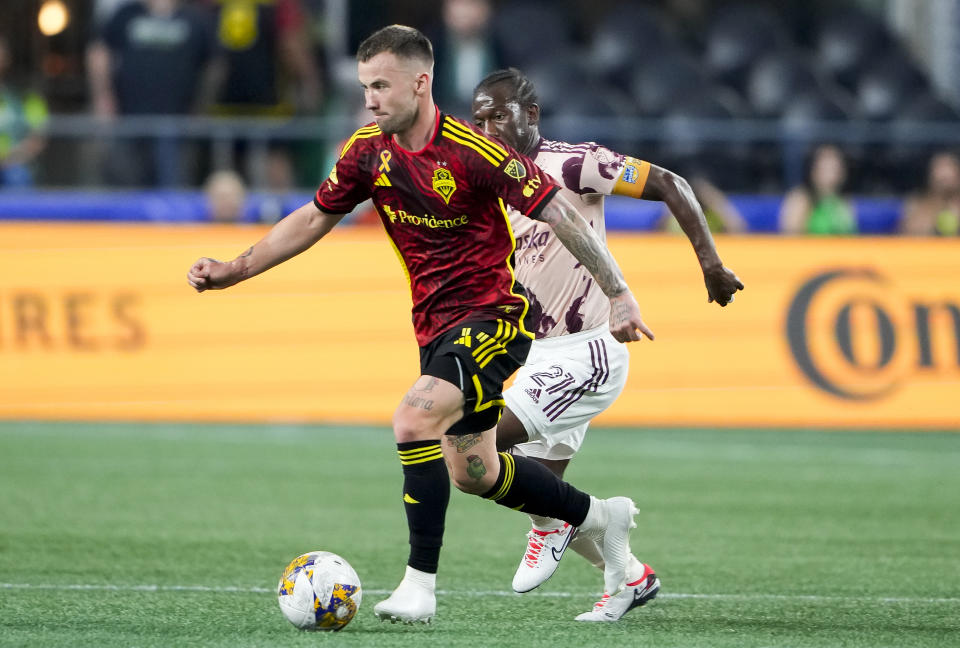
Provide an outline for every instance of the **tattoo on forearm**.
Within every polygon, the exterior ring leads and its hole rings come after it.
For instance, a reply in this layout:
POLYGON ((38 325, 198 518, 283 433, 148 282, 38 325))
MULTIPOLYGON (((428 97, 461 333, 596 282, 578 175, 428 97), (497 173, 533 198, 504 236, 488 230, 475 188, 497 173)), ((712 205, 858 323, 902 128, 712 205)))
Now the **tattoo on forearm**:
POLYGON ((630 309, 629 304, 623 301, 618 301, 616 302, 612 302, 612 306, 610 316, 610 321, 612 325, 617 325, 630 320, 630 309))
POLYGON ((251 256, 253 251, 253 246, 252 246, 242 254, 241 253, 240 258, 251 256))
POLYGON ((472 478, 479 481, 486 473, 487 471, 482 459, 477 455, 471 455, 467 457, 468 464, 467 465, 467 474, 472 478))
POLYGON ((449 444, 455 448, 456 452, 462 454, 482 441, 482 435, 479 433, 470 433, 457 436, 447 436, 449 444))

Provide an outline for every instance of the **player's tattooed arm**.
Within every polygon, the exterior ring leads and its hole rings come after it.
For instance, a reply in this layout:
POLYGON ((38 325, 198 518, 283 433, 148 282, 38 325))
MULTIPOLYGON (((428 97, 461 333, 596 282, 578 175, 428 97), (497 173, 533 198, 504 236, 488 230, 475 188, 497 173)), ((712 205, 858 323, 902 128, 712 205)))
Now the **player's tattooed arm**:
POLYGON ((642 320, 638 305, 627 285, 623 275, 609 251, 596 233, 570 203, 559 194, 555 194, 541 212, 540 219, 549 224, 558 238, 573 255, 593 276, 597 284, 610 300, 610 314, 609 327, 611 335, 620 342, 638 341, 644 336, 652 340, 655 336, 642 320))
POLYGON ((568 201, 559 194, 555 194, 541 212, 539 219, 550 225, 559 240, 594 277, 598 285, 607 297, 612 298, 628 292, 628 287, 620 270, 609 251, 594 230, 568 201))
POLYGON ((195 262, 188 272, 188 283, 199 292, 210 289, 223 289, 261 273, 306 250, 323 237, 343 218, 344 214, 329 214, 322 212, 311 202, 297 209, 280 221, 258 242, 232 261, 224 262, 204 257, 195 262))

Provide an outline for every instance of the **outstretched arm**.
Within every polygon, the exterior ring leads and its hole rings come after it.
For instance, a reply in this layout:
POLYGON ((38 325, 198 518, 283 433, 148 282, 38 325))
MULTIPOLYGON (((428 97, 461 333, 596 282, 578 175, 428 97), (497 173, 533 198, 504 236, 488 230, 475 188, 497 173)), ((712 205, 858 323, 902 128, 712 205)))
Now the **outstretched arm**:
POLYGON ((734 292, 745 287, 732 271, 724 267, 698 201, 689 183, 682 177, 666 169, 651 164, 646 184, 640 197, 644 199, 659 200, 666 204, 693 246, 702 270, 708 293, 708 302, 717 302, 721 307, 733 301, 734 292))
POLYGON ((343 218, 343 214, 328 214, 317 209, 314 203, 310 202, 297 209, 280 221, 258 242, 232 261, 222 262, 204 257, 195 262, 188 272, 188 283, 199 292, 206 290, 227 288, 283 262, 304 251, 321 239, 343 218))
POLYGON ((540 213, 539 219, 551 226, 558 239, 593 276, 597 284, 609 299, 611 304, 610 329, 615 339, 622 342, 641 340, 643 334, 652 340, 655 336, 642 320, 638 306, 616 262, 597 234, 569 202, 558 193, 553 196, 540 213))

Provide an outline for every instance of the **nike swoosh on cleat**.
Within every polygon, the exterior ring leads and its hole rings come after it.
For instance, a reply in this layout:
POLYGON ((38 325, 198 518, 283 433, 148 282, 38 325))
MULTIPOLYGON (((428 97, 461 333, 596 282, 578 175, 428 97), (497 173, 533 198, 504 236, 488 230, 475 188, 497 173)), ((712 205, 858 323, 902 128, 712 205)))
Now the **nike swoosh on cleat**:
POLYGON ((563 554, 576 533, 577 533, 577 529, 573 529, 568 535, 563 545, 558 549, 554 547, 551 548, 554 560, 558 562, 561 560, 563 554))

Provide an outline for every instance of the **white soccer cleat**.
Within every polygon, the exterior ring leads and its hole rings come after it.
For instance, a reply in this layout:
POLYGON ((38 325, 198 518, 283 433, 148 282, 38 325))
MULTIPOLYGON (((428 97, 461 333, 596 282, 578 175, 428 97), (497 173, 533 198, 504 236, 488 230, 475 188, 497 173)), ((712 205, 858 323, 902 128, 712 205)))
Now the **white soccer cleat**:
POLYGON ((633 608, 643 606, 649 601, 655 598, 660 588, 660 582, 650 565, 643 564, 644 571, 642 577, 632 582, 626 584, 625 588, 615 595, 604 594, 600 601, 596 603, 591 611, 578 615, 574 620, 592 622, 615 622, 633 608))
POLYGON ((555 572, 564 553, 577 530, 565 521, 559 529, 548 531, 543 531, 533 528, 527 535, 528 541, 526 551, 514 576, 512 586, 515 592, 522 593, 531 591, 549 579, 555 572))
POLYGON ((626 585, 629 560, 631 555, 629 543, 630 530, 636 527, 633 517, 639 512, 633 501, 626 497, 614 497, 599 502, 604 508, 606 522, 596 540, 601 548, 604 561, 604 577, 605 591, 612 596, 620 592, 626 585))
POLYGON ((434 590, 422 584, 405 577, 389 597, 375 605, 374 610, 375 615, 382 621, 388 620, 392 623, 400 622, 405 624, 428 623, 436 616, 436 598, 434 590))

